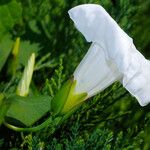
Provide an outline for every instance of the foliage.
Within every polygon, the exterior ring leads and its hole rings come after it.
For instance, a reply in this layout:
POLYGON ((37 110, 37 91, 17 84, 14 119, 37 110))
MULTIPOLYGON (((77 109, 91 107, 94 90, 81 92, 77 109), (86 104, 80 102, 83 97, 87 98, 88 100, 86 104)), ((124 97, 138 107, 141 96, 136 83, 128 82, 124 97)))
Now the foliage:
POLYGON ((96 96, 83 103, 69 118, 67 116, 62 119, 61 117, 52 118, 50 110, 50 102, 62 86, 63 82, 68 79, 88 49, 89 45, 81 35, 74 27, 68 16, 67 11, 74 6, 85 3, 94 3, 101 4, 120 25, 129 35, 133 37, 138 48, 148 59, 150 55, 148 48, 150 42, 149 29, 148 9, 150 5, 149 0, 142 1, 142 0, 84 0, 29 0, 25 1, 21 0, 0 0, 0 73, 0 94, 0 102, 0 149, 46 149, 50 150, 59 149, 76 149, 80 150, 87 149, 103 149, 107 150, 112 149, 117 150, 121 149, 125 150, 140 149, 148 150, 150 147, 149 143, 150 137, 150 109, 149 105, 145 107, 140 107, 136 100, 117 82, 96 96), (36 59, 33 76, 29 92, 29 96, 25 97, 21 97, 15 95, 18 84, 22 77, 22 73, 24 68, 27 64, 29 58, 32 53, 36 53, 36 59), (16 132, 11 130, 2 124, 6 120, 11 124, 12 118, 15 119, 17 125, 30 127, 45 123, 46 118, 50 118, 46 127, 36 132, 30 132, 26 133, 22 132, 16 132), (14 76, 11 71, 12 63, 15 59, 12 50, 17 37, 20 37, 21 41, 19 51, 17 55, 17 66, 15 69, 16 72, 14 76), (9 111, 6 110, 10 107, 9 111), (30 116, 34 116, 32 119, 30 116), (14 114, 14 109, 16 110, 14 114))

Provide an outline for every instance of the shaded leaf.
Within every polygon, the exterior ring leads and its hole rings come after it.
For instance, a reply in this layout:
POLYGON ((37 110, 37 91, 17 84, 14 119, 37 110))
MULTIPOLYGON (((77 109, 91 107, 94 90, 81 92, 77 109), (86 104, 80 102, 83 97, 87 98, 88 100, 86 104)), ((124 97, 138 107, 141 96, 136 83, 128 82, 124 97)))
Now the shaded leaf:
POLYGON ((13 96, 9 98, 9 102, 10 101, 12 102, 10 107, 8 111, 7 112, 6 117, 14 119, 19 121, 25 125, 27 126, 31 126, 33 124, 43 116, 50 110, 50 105, 51 97, 47 96, 37 96, 27 97, 13 96))
POLYGON ((11 40, 9 35, 5 35, 7 36, 4 36, 2 40, 0 42, 0 72, 3 67, 11 51, 13 43, 13 41, 11 40))
POLYGON ((22 8, 20 4, 21 3, 17 3, 16 0, 14 0, 10 1, 10 2, 3 5, 0 5, 0 32, 1 30, 0 35, 0 39, 2 39, 4 34, 13 28, 14 25, 21 21, 22 13, 22 8))
POLYGON ((5 116, 9 107, 9 103, 10 104, 3 94, 1 92, 0 94, 0 125, 3 123, 4 119, 5 116))
POLYGON ((40 49, 40 48, 39 44, 35 43, 31 43, 28 41, 22 41, 20 45, 19 61, 19 63, 23 65, 24 66, 27 64, 28 60, 33 52, 34 53, 37 55, 37 54, 40 49))

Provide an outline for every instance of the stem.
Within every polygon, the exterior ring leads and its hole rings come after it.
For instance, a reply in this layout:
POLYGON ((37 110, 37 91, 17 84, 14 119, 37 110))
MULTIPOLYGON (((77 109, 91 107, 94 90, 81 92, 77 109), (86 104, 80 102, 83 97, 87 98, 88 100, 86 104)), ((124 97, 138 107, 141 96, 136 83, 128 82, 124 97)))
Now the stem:
POLYGON ((14 81, 15 80, 15 76, 13 75, 9 82, 4 89, 3 92, 4 93, 7 91, 14 81))
POLYGON ((4 122, 4 125, 9 128, 15 131, 20 132, 35 132, 44 128, 50 124, 52 123, 52 118, 51 117, 49 118, 44 122, 41 124, 37 126, 33 127, 29 128, 31 127, 27 128, 23 128, 12 125, 6 122, 4 122))

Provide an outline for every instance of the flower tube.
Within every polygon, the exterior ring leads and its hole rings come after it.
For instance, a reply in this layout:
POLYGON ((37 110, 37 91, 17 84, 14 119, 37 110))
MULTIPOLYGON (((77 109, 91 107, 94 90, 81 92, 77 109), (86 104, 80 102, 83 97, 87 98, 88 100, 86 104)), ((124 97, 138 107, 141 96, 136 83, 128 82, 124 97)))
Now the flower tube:
POLYGON ((81 93, 86 91, 88 94, 87 98, 91 97, 91 96, 95 95, 106 88, 114 82, 121 79, 122 77, 122 75, 118 70, 115 64, 110 60, 111 61, 106 60, 104 51, 102 47, 95 43, 93 43, 89 49, 87 53, 79 65, 76 69, 74 73, 74 78, 77 82, 76 89, 76 93, 81 93))
POLYGON ((145 58, 136 48, 133 43, 133 41, 118 25, 112 18, 105 10, 104 8, 99 5, 91 4, 83 4, 85 5, 80 5, 69 10, 69 14, 75 25, 78 30, 83 34, 85 38, 88 42, 93 42, 89 50, 77 68, 74 73, 74 79, 77 81, 75 91, 77 93, 87 92, 88 95, 87 98, 92 96, 105 89, 111 84, 117 80, 119 80, 123 85, 132 95, 136 97, 141 106, 147 105, 150 101, 150 93, 149 95, 150 89, 150 61, 145 58))

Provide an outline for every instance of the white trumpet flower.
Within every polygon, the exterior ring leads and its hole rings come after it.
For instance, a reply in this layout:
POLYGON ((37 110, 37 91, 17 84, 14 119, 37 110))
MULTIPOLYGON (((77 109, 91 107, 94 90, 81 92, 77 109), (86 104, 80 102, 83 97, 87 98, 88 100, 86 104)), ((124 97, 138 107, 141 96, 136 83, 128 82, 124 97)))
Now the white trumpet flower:
POLYGON ((91 46, 89 50, 79 65, 76 69, 74 73, 74 78, 77 82, 75 87, 76 93, 88 92, 88 98, 94 95, 108 87, 109 85, 118 80, 122 83, 125 88, 134 96, 136 97, 141 106, 147 105, 150 101, 150 61, 145 58, 136 48, 133 43, 133 41, 118 25, 113 19, 105 10, 104 8, 99 5, 91 4, 84 4, 73 8, 68 12, 76 27, 84 36, 88 42, 92 42, 91 46))

